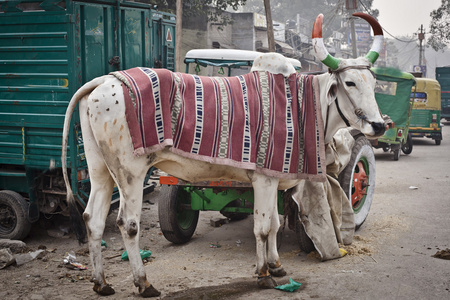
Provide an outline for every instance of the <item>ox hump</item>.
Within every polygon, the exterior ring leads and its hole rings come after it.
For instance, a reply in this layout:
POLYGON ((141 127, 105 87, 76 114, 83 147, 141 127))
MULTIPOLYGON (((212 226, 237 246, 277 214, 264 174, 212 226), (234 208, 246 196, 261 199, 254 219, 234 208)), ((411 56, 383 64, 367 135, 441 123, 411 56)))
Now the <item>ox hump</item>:
POLYGON ((265 53, 256 57, 253 64, 251 71, 266 71, 275 74, 281 74, 286 77, 290 76, 291 74, 296 73, 295 69, 288 59, 282 55, 277 53, 265 53))

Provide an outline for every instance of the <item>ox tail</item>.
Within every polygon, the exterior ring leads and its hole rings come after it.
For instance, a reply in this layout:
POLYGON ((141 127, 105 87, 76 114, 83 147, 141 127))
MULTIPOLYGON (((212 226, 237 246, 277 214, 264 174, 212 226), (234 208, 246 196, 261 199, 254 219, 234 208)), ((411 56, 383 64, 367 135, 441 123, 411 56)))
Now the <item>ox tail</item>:
POLYGON ((65 182, 67 193, 67 201, 69 208, 70 218, 78 241, 82 242, 86 242, 86 227, 77 206, 69 180, 67 168, 67 150, 68 136, 69 134, 71 117, 79 101, 85 96, 94 90, 94 89, 105 81, 106 76, 102 76, 94 79, 84 85, 75 93, 70 101, 66 111, 63 130, 62 145, 62 153, 61 158, 63 177, 65 182))

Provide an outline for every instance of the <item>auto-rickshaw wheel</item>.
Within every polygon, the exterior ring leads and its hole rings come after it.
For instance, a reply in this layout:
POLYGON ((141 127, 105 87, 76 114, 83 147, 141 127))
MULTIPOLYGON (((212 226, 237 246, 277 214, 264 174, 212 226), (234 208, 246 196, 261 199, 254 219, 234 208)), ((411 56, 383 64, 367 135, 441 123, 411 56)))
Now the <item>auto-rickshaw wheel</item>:
POLYGON ((435 142, 436 145, 440 145, 441 144, 441 140, 436 139, 435 142))
POLYGON ((413 148, 413 144, 412 137, 411 133, 408 133, 407 139, 405 144, 402 144, 401 149, 403 153, 407 155, 411 153, 413 148))
POLYGON ((351 158, 345 169, 339 174, 339 181, 342 188, 350 201, 353 208, 355 220, 355 226, 357 230, 364 222, 368 216, 373 197, 375 186, 375 158, 371 143, 363 136, 356 136, 354 146, 353 146, 351 158))
POLYGON ((158 203, 158 211, 160 226, 164 237, 169 241, 176 244, 182 244, 188 242, 194 233, 199 219, 199 210, 194 210, 186 209, 186 207, 190 202, 190 194, 180 186, 163 186, 161 189, 161 199, 158 203))
POLYGON ((400 157, 400 148, 398 149, 393 150, 394 157, 394 161, 398 161, 400 157))
POLYGON ((21 195, 13 191, 5 190, 0 191, 0 238, 4 239, 21 240, 25 238, 30 231, 31 227, 31 223, 27 217, 29 204, 21 195))

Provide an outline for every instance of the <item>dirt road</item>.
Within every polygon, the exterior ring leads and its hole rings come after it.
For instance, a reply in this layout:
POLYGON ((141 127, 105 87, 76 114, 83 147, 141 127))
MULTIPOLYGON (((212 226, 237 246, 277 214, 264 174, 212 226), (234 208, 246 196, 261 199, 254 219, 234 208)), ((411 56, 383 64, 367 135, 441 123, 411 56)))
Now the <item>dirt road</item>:
MULTIPOLYGON (((149 200, 155 204, 145 203, 141 226, 141 248, 152 250, 152 255, 145 267, 149 281, 162 292, 161 299, 388 299, 450 299, 450 261, 433 257, 437 251, 450 248, 450 122, 443 129, 444 139, 439 147, 427 139, 415 139, 412 154, 402 155, 399 161, 394 161, 392 154, 376 150, 377 177, 375 195, 369 217, 357 233, 349 255, 337 260, 322 262, 315 256, 300 252, 293 232, 286 229, 282 235, 280 255, 288 275, 276 281, 280 284, 287 283, 290 277, 303 284, 294 294, 275 290, 258 290, 256 286, 255 267, 255 243, 252 227, 252 217, 215 228, 210 226, 210 218, 219 216, 219 212, 201 212, 199 224, 192 240, 185 245, 177 246, 166 241, 159 229, 157 211, 158 191, 151 194, 149 200)), ((35 226, 30 235, 25 241, 31 250, 46 247, 45 256, 20 266, 10 266, 0 271, 0 299, 95 299, 100 298, 92 290, 89 271, 69 270, 62 262, 68 251, 74 251, 78 262, 90 267, 86 245, 79 245, 70 234, 63 238, 51 238, 42 226, 35 226)), ((116 211, 108 217, 104 239, 107 245, 103 252, 107 279, 115 288, 116 294, 107 299, 127 299, 140 298, 133 284, 129 263, 121 260, 120 255, 124 250, 119 232, 115 225, 116 211)), ((55 229, 66 228, 67 224, 59 220, 55 229)))

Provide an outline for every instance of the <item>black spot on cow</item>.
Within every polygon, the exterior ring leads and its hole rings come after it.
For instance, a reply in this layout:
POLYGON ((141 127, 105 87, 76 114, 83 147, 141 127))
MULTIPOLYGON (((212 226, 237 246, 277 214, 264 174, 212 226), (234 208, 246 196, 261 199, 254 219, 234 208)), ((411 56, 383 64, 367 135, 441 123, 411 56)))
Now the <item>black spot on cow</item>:
POLYGON ((136 236, 137 232, 138 232, 138 228, 137 223, 135 220, 129 220, 127 226, 127 232, 130 237, 132 237, 136 236))
POLYGON ((127 177, 127 183, 130 184, 133 182, 133 176, 129 175, 127 177))

